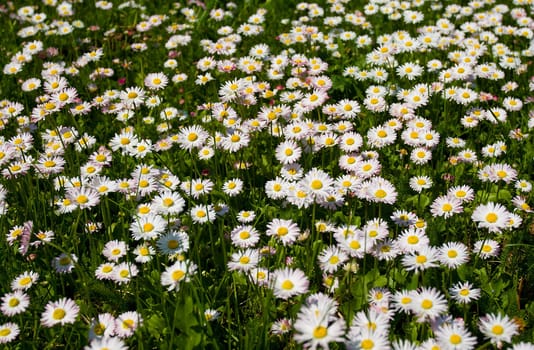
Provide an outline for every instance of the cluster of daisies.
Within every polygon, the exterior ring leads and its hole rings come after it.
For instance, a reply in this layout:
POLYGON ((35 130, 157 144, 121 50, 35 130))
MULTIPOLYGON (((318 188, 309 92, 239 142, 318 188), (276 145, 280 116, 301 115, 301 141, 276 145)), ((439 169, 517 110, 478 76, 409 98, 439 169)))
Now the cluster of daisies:
MULTIPOLYGON (((190 235, 214 223, 224 225, 229 246, 223 268, 245 277, 253 286, 269 289, 280 304, 301 297, 304 301, 297 314, 274 322, 272 334, 291 333, 295 341, 313 349, 341 341, 349 349, 419 348, 473 349, 478 337, 461 318, 447 317, 449 303, 468 304, 481 298, 481 289, 470 281, 456 281, 447 292, 426 285, 414 290, 371 289, 368 307, 346 322, 334 297, 344 273, 357 273, 360 259, 394 262, 413 275, 439 268, 450 271, 466 265, 470 260, 497 258, 502 248, 502 235, 523 226, 523 220, 533 211, 528 203, 533 185, 508 154, 525 143, 534 124, 534 114, 523 97, 534 90, 534 82, 522 86, 512 79, 528 74, 528 62, 534 54, 533 21, 524 0, 507 5, 475 0, 464 6, 436 2, 371 0, 356 11, 348 0, 298 3, 292 19, 281 19, 279 25, 289 29, 261 42, 269 28, 266 9, 259 8, 242 23, 233 23, 239 7, 229 1, 224 8, 205 9, 202 3, 175 4, 169 14, 146 15, 144 5, 134 2, 95 1, 94 11, 140 11, 144 13, 129 34, 75 20, 77 3, 44 0, 42 5, 6 9, 21 28, 16 35, 25 41, 2 68, 5 79, 15 79, 24 101, 0 100, 0 216, 19 215, 12 190, 31 176, 51 186, 45 200, 51 214, 66 220, 85 218, 82 230, 89 239, 99 240, 93 277, 118 290, 157 267, 162 288, 173 294, 205 272, 191 248, 190 235), (102 35, 105 42, 124 34, 131 36, 127 54, 142 57, 151 49, 162 55, 144 63, 138 84, 123 80, 119 73, 131 68, 131 62, 111 58, 104 45, 90 46, 92 39, 83 37, 85 30, 102 35), (443 219, 489 233, 466 242, 452 241, 430 244, 433 221, 443 219), (391 343, 391 324, 398 314, 429 325, 434 334, 419 345, 400 339, 391 343), (361 203, 367 207, 392 208, 392 216, 367 219, 361 226, 329 220, 334 214, 361 203), (99 235, 114 205, 126 210, 127 234, 103 240, 99 235), (295 213, 312 209, 319 216, 307 226, 283 215, 259 214, 258 203, 273 203, 295 213), (80 36, 80 52, 68 63, 43 37, 80 36), (292 255, 294 247, 316 238, 321 244, 315 256, 292 255), (208 38, 199 39, 194 27, 203 13, 215 28, 208 38), (408 29, 377 35, 372 26, 383 19, 408 29), (504 189, 512 198, 507 203, 480 190, 492 186, 504 189), (428 206, 410 208, 405 194, 430 197, 428 206), (107 127, 101 134, 83 128, 91 120, 107 127), (188 91, 205 91, 202 102, 187 100, 188 91), (317 270, 322 276, 322 285, 314 287, 311 273, 317 270), (259 180, 237 175, 242 169, 265 182, 252 189, 259 180), (199 172, 193 164, 201 168, 226 169, 228 173, 199 172), (389 163, 393 159, 406 170, 400 176, 389 163), (304 270, 302 258, 313 261, 313 271, 304 270), (476 139, 478 130, 489 135, 483 142, 476 139), (341 85, 358 96, 343 96, 341 85), (184 56, 194 46, 195 58, 184 56), (349 65, 347 57, 363 56, 349 65), (272 260, 285 261, 272 267, 272 260)), ((143 314, 137 311, 98 314, 89 324, 89 349, 127 349, 126 340, 143 324, 143 314)), ((35 217, 12 220, 5 241, 26 259, 42 248, 68 244, 64 233, 53 230, 35 217)), ((29 269, 15 277, 2 297, 0 310, 7 319, 25 313, 30 306, 31 287, 37 288, 40 272, 29 269)), ((493 344, 511 343, 520 328, 507 316, 491 312, 479 319, 479 333, 493 344)), ((39 321, 44 328, 72 324, 80 318, 80 305, 65 296, 45 304, 39 321)), ((54 273, 70 274, 80 268, 78 255, 65 247, 49 260, 54 273)), ((0 325, 0 344, 14 341, 21 331, 15 322, 0 325)), ((208 322, 221 316, 220 310, 208 309, 203 313, 208 322)), ((513 349, 532 349, 531 344, 519 343, 513 349)))
MULTIPOLYGON (((367 310, 356 312, 348 327, 338 313, 338 303, 328 295, 320 293, 311 294, 306 299, 294 321, 287 319, 280 319, 271 328, 277 334, 284 334, 291 330, 295 332, 294 339, 306 348, 315 349, 319 348, 328 349, 331 342, 344 343, 347 349, 474 349, 477 344, 477 338, 466 327, 462 319, 454 319, 449 315, 444 315, 447 303, 442 294, 434 288, 422 288, 416 291, 400 291, 393 294, 380 288, 371 290, 369 294, 369 306, 367 310), (397 312, 417 315, 419 322, 431 322, 434 336, 427 339, 418 345, 408 340, 389 341, 389 335, 392 331, 390 325, 390 320, 397 312)), ((488 314, 480 319, 480 328, 485 338, 495 345, 511 342, 511 338, 517 333, 517 326, 509 317, 496 314, 488 314)), ((464 300, 469 287, 456 286, 452 289, 464 300)), ((511 349, 532 349, 528 343, 518 343, 511 349)))

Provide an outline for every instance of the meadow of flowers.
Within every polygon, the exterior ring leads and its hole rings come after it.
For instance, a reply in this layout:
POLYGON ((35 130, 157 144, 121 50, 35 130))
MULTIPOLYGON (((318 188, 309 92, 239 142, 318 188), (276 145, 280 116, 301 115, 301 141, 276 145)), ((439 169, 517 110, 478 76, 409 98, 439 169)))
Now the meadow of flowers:
POLYGON ((0 282, 0 345, 7 349, 421 349, 534 349, 534 223, 532 211, 534 101, 534 8, 532 0, 412 1, 282 0, 228 2, 224 1, 22 0, 0 4, 2 39, 0 53, 0 255, 4 272, 0 282))

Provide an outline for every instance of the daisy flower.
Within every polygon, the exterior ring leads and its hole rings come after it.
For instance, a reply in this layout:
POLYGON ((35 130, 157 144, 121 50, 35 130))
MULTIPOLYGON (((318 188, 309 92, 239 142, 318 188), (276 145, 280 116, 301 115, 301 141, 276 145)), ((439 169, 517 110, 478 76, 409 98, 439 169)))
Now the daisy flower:
POLYGON ((260 234, 255 228, 250 225, 240 225, 232 230, 231 235, 232 244, 237 247, 244 248, 252 247, 258 243, 260 239, 260 234))
POLYGON ((155 254, 156 253, 154 248, 146 243, 145 243, 138 245, 133 251, 134 256, 135 254, 135 261, 139 263, 146 263, 152 260, 152 258, 155 254))
POLYGON ((328 344, 332 342, 340 342, 344 340, 345 330, 346 326, 344 320, 334 317, 317 317, 311 316, 309 312, 301 311, 298 315, 296 320, 293 325, 293 328, 295 332, 294 337, 295 341, 304 345, 305 348, 314 350, 318 348, 325 349, 329 348, 328 344))
POLYGON ((228 263, 228 269, 231 271, 249 271, 257 267, 257 265, 259 262, 259 251, 256 249, 245 249, 247 250, 237 252, 232 254, 231 259, 228 263))
POLYGON ((370 180, 366 191, 367 199, 373 202, 391 204, 395 204, 397 197, 397 192, 393 184, 387 180, 380 177, 375 177, 370 180))
POLYGON ((280 240, 283 245, 290 245, 295 242, 297 238, 300 234, 300 230, 296 223, 291 220, 279 219, 275 218, 268 223, 266 233, 267 236, 274 236, 278 240, 280 240))
POLYGON ((462 201, 463 202, 469 202, 473 200, 474 198, 474 190, 470 187, 466 185, 463 185, 459 186, 455 186, 450 188, 447 192, 447 196, 452 196, 462 201))
MULTIPOLYGON (((128 311, 130 312, 125 312, 119 315, 115 320, 115 329, 116 335, 120 338, 126 338, 132 336, 137 328, 141 326, 143 322, 143 318, 138 312, 134 311, 128 311)), ((109 339, 114 339, 113 337, 109 339)))
POLYGON ((500 250, 500 246, 498 242, 494 240, 488 239, 484 240, 480 240, 476 242, 475 243, 473 249, 473 253, 478 254, 482 259, 486 259, 497 256, 500 250))
POLYGON ((189 250, 189 237, 186 232, 182 231, 172 231, 168 233, 159 237, 156 244, 159 251, 163 254, 168 255, 181 254, 189 250))
POLYGON ((105 313, 97 315, 97 317, 92 319, 89 331, 89 340, 100 339, 111 337, 115 335, 115 318, 109 313, 105 313))
POLYGON ((471 301, 478 300, 481 294, 481 290, 477 288, 473 288, 473 285, 469 282, 458 282, 449 289, 452 299, 459 303, 464 304, 470 303, 471 301))
POLYGON ((131 278, 137 276, 139 271, 136 265, 127 262, 123 262, 118 264, 114 267, 111 275, 111 279, 118 284, 124 284, 130 282, 131 278))
POLYGON ((147 88, 151 90, 160 90, 165 88, 168 83, 168 79, 166 75, 160 72, 156 73, 148 73, 144 80, 144 83, 147 88))
POLYGON ((441 196, 433 200, 435 201, 431 204, 430 211, 434 217, 442 216, 446 219, 454 215, 455 214, 463 212, 462 201, 454 197, 445 196, 441 196))
POLYGON ((56 271, 56 272, 61 273, 71 273, 74 268, 76 263, 78 260, 77 256, 73 254, 62 253, 57 257, 55 257, 52 261, 52 265, 56 271))
POLYGON ((35 272, 31 271, 27 271, 18 276, 12 281, 11 285, 11 289, 16 291, 17 290, 27 290, 36 283, 39 278, 39 274, 35 272))
POLYGON ((410 188, 414 191, 418 193, 421 193, 424 189, 428 189, 431 188, 433 183, 429 176, 420 175, 422 176, 415 176, 410 178, 409 183, 410 188))
POLYGON ((190 209, 190 215, 194 223, 205 224, 203 223, 213 222, 216 218, 216 213, 212 204, 208 205, 197 205, 190 209))
POLYGON ((41 315, 41 324, 45 327, 52 327, 59 324, 63 326, 63 325, 67 324, 71 324, 75 322, 80 310, 79 306, 72 300, 67 298, 62 298, 54 302, 50 302, 46 305, 45 309, 41 315))
POLYGON ((282 335, 287 333, 291 331, 292 329, 292 322, 290 319, 284 318, 276 321, 272 324, 270 332, 277 335, 282 335))
POLYGON ((506 228, 509 220, 510 214, 506 208, 500 204, 491 202, 486 203, 488 204, 482 204, 477 207, 473 212, 471 217, 474 222, 478 223, 478 228, 486 228, 490 232, 497 233, 501 233, 502 229, 506 228))
POLYGON ((155 197, 152 201, 153 208, 160 214, 165 215, 175 215, 180 214, 183 210, 185 206, 185 201, 178 192, 168 191, 164 191, 155 197))
POLYGON ((304 272, 299 269, 284 268, 273 271, 273 277, 272 288, 273 288, 275 297, 283 299, 288 299, 296 295, 302 294, 308 291, 309 281, 304 272))
POLYGON ((451 323, 443 323, 435 332, 435 336, 439 345, 445 349, 456 350, 467 350, 474 349, 477 344, 477 338, 470 333, 463 325, 456 322, 451 323))
POLYGON ((245 210, 241 210, 237 215, 237 221, 243 224, 253 222, 256 216, 257 215, 253 212, 255 211, 245 210))
POLYGON ((328 246, 322 250, 318 257, 318 261, 322 271, 329 273, 333 273, 339 269, 348 259, 348 255, 337 246, 328 246))
POLYGON ((108 242, 104 245, 104 247, 102 253, 106 258, 110 261, 116 262, 127 253, 128 247, 126 243, 123 241, 113 240, 108 242))
POLYGON ((131 223, 130 227, 130 231, 134 240, 150 240, 157 237, 165 231, 167 223, 161 216, 153 214, 148 214, 150 215, 141 216, 137 218, 131 223))
POLYGON ((8 343, 14 340, 19 335, 20 331, 19 327, 15 323, 9 322, 4 324, 0 325, 0 344, 3 344, 8 343))
POLYGON ((197 265, 189 261, 185 260, 183 261, 178 261, 172 265, 166 268, 164 272, 161 275, 161 284, 165 287, 170 291, 178 291, 181 282, 187 282, 190 280, 190 276, 194 274, 197 269, 197 265))
POLYGON ((500 315, 488 314, 481 318, 479 326, 481 331, 485 336, 488 339, 494 344, 501 344, 502 342, 511 343, 513 336, 519 333, 517 324, 507 316, 500 315))
POLYGON ((438 252, 436 248, 429 246, 424 246, 419 249, 415 252, 405 254, 402 258, 402 263, 404 267, 407 271, 413 271, 417 272, 425 270, 429 268, 438 266, 437 262, 438 258, 437 256, 438 252))
POLYGON ((412 309, 417 316, 419 322, 424 322, 428 320, 433 320, 445 313, 447 310, 447 302, 445 298, 437 289, 433 288, 422 287, 414 296, 413 299, 412 309))
POLYGON ((243 189, 243 182, 242 180, 238 178, 234 178, 234 179, 227 180, 223 185, 223 192, 228 195, 228 196, 233 197, 241 193, 243 189))
POLYGON ((0 307, 0 311, 6 316, 10 317, 21 313, 25 311, 28 307, 30 303, 29 296, 20 290, 16 290, 10 293, 6 293, 1 299, 2 303, 0 307))
POLYGON ((441 264, 453 269, 458 267, 466 263, 469 259, 468 253, 468 249, 463 243, 457 242, 445 242, 439 249, 438 258, 441 264))
POLYGON ((360 350, 362 349, 369 350, 390 349, 389 341, 386 335, 378 332, 374 332, 374 330, 362 328, 357 326, 352 326, 349 330, 347 336, 347 340, 345 341, 345 345, 348 350, 360 350))

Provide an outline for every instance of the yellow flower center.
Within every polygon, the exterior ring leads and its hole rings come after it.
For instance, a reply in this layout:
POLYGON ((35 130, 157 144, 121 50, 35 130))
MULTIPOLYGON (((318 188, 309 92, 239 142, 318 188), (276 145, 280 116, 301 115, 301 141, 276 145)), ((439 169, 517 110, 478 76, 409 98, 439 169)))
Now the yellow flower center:
POLYGON ((8 328, 4 328, 0 330, 0 337, 6 337, 11 334, 11 330, 8 328))
POLYGON ((250 233, 247 231, 241 231, 239 235, 240 239, 244 239, 244 240, 249 238, 250 237, 250 233))
POLYGON ((417 244, 419 242, 419 238, 417 236, 413 235, 407 238, 407 242, 410 244, 417 244))
POLYGON ((321 181, 316 179, 311 182, 311 188, 314 190, 318 190, 322 188, 323 186, 322 182, 321 181))
POLYGON ((446 203, 442 206, 442 210, 445 212, 450 212, 453 208, 451 204, 447 203, 446 203))
POLYGON ((134 322, 133 320, 129 319, 122 321, 122 325, 123 329, 129 329, 133 328, 135 323, 134 322))
POLYGON ((358 240, 352 240, 349 245, 351 249, 357 250, 358 249, 362 246, 361 245, 358 240))
POLYGON ((154 230, 155 226, 151 223, 145 223, 143 226, 143 231, 146 232, 152 232, 150 231, 154 230))
POLYGON ((169 242, 168 240, 167 247, 170 249, 174 249, 178 248, 179 244, 180 243, 176 240, 170 240, 169 242))
POLYGON ((53 310, 52 318, 56 320, 60 320, 64 318, 66 314, 65 310, 60 308, 53 310))
POLYGON ((426 256, 420 255, 416 257, 416 260, 417 264, 424 264, 427 260, 426 256))
POLYGON ((494 223, 497 222, 498 218, 498 215, 494 213, 488 213, 486 216, 486 221, 490 223, 494 223))
POLYGON ((422 308, 427 310, 433 307, 433 302, 431 300, 427 299, 426 299, 422 301, 421 306, 422 308))
POLYGON ((409 297, 404 297, 401 299, 401 303, 403 304, 407 304, 411 303, 412 299, 409 297))
POLYGON ((281 287, 281 288, 285 290, 289 290, 293 289, 294 285, 290 280, 286 280, 282 282, 281 287))
POLYGON ((374 347, 374 342, 370 339, 365 339, 361 341, 360 346, 362 349, 366 350, 373 349, 374 347))
POLYGON ((375 192, 375 197, 379 198, 383 198, 386 197, 387 193, 387 192, 381 189, 380 189, 375 192))
POLYGON ((329 263, 333 265, 337 264, 339 261, 339 257, 337 256, 333 256, 329 259, 329 263))
POLYGON ((283 236, 287 235, 289 231, 288 232, 288 228, 284 227, 281 227, 277 229, 277 235, 279 236, 283 236))
POLYGON ((503 334, 504 330, 504 328, 500 325, 494 325, 492 328, 492 333, 496 335, 500 335, 503 334))
POLYGON ((313 337, 321 339, 327 336, 328 332, 326 327, 322 326, 319 326, 315 328, 313 332, 313 337))
POLYGON ((20 300, 16 298, 11 298, 8 303, 9 306, 11 307, 15 307, 19 305, 20 304, 20 300))
POLYGON ((460 335, 456 334, 452 334, 449 339, 451 344, 456 345, 460 344, 462 340, 462 337, 460 335))
POLYGON ((250 262, 250 258, 248 256, 244 256, 240 258, 239 261, 242 264, 248 264, 250 262))
POLYGON ((231 141, 234 142, 239 142, 241 138, 240 137, 239 135, 235 135, 235 134, 231 136, 231 141))

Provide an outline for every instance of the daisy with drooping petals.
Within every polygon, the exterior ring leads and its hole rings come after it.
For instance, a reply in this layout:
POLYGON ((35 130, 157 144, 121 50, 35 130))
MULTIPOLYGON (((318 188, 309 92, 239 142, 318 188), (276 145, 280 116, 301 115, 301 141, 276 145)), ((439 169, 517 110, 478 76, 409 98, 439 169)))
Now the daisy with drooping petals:
POLYGON ((28 289, 36 283, 39 278, 39 274, 35 272, 31 271, 28 271, 18 276, 13 280, 11 284, 11 288, 14 290, 26 290, 28 289))
POLYGON ((115 320, 114 316, 109 313, 103 313, 92 319, 90 328, 89 333, 89 340, 91 341, 95 339, 101 339, 115 336, 115 320))
POLYGON ((189 261, 186 260, 182 261, 178 261, 172 265, 166 268, 164 272, 161 275, 161 284, 165 287, 170 291, 175 291, 179 290, 180 283, 189 281, 192 274, 196 272, 197 268, 197 265, 189 261))
POLYGON ((134 311, 128 311, 130 312, 125 312, 119 315, 115 320, 115 331, 117 336, 121 338, 126 338, 132 336, 137 328, 141 326, 143 322, 143 318, 138 312, 134 311))

